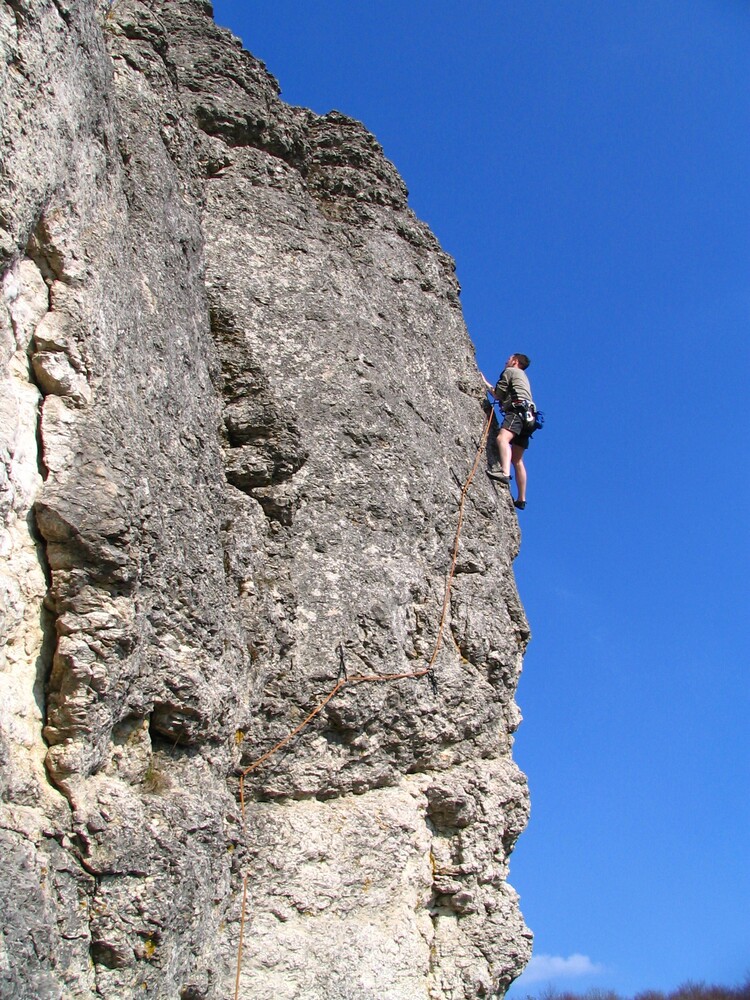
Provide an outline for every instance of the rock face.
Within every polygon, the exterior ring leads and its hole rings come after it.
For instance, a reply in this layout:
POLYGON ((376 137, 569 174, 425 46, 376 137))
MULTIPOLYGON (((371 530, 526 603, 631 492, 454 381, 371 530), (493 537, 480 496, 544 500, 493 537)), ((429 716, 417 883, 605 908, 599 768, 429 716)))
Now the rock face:
POLYGON ((199 0, 9 0, 0 7, 0 275, 0 516, 0 677, 0 847, 0 995, 21 998, 179 998, 429 1000, 500 996, 528 959, 531 941, 506 878, 508 856, 527 818, 527 789, 510 755, 519 716, 513 699, 528 631, 511 572, 520 536, 509 496, 479 472, 466 499, 459 553, 435 669, 425 674, 437 640, 462 488, 483 433, 482 387, 460 311, 453 263, 409 209, 404 184, 364 126, 334 112, 323 117, 281 103, 275 81, 199 0), (255 768, 254 762, 297 728, 345 676, 350 679, 288 743, 255 768))

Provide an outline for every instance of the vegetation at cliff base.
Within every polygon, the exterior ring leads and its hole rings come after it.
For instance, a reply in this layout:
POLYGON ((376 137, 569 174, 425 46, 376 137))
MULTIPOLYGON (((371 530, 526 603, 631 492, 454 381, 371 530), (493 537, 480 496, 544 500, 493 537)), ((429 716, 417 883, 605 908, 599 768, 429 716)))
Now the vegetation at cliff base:
POLYGON ((543 990, 537 995, 528 994, 524 1000, 750 1000, 750 975, 743 985, 733 987, 687 982, 673 991, 667 993, 655 990, 649 990, 638 993, 632 998, 625 997, 613 991, 599 988, 592 989, 581 994, 565 991, 560 991, 550 987, 543 990))

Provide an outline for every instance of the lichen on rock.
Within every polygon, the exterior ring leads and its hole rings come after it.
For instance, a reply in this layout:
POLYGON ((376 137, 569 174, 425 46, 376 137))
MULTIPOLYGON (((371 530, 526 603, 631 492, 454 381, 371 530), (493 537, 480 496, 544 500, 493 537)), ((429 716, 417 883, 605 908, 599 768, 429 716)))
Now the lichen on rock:
POLYGON ((520 539, 510 498, 479 473, 466 499, 460 547, 431 685, 424 671, 437 641, 462 489, 483 431, 482 386, 460 310, 454 263, 409 208, 404 183, 366 127, 336 112, 323 116, 281 103, 277 83, 199 0, 13 1, 0 14, 3 170, 0 180, 0 378, 1 670, 5 695, 0 711, 0 833, 8 862, 0 874, 4 929, 0 991, 13 996, 222 998, 234 994, 240 934, 245 930, 238 995, 245 998, 433 1000, 498 996, 525 966, 531 942, 507 879, 508 857, 527 817, 528 789, 510 754, 519 718, 514 693, 529 632, 511 572, 520 539), (300 728, 343 674, 401 677, 393 681, 344 685, 300 728), (299 727, 296 736, 257 767, 247 768, 299 727))

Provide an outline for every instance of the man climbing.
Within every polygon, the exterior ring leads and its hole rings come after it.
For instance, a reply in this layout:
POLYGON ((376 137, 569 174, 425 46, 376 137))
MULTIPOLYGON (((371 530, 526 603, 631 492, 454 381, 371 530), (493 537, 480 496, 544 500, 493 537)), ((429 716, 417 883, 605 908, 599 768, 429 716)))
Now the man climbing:
POLYGON ((534 429, 533 416, 530 422, 526 415, 535 411, 529 380, 525 372, 531 362, 525 354, 515 353, 507 361, 503 373, 494 387, 482 376, 489 392, 496 399, 503 411, 504 418, 497 437, 497 445, 500 461, 488 469, 488 475, 500 483, 509 484, 511 461, 515 470, 518 495, 513 504, 519 510, 525 509, 527 477, 524 461, 524 454, 534 429))

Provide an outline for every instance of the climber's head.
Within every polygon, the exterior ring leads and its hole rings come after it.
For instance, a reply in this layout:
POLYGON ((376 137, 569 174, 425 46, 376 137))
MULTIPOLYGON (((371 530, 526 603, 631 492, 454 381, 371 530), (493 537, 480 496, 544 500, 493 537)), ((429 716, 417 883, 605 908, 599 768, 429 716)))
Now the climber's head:
POLYGON ((506 363, 506 367, 517 367, 523 370, 527 369, 530 364, 530 359, 524 354, 520 353, 512 354, 506 363))

